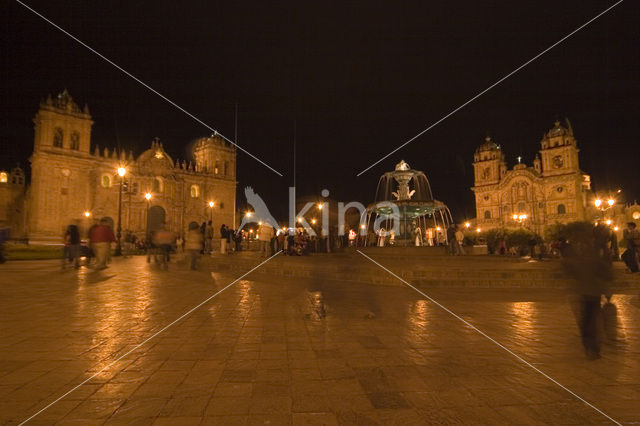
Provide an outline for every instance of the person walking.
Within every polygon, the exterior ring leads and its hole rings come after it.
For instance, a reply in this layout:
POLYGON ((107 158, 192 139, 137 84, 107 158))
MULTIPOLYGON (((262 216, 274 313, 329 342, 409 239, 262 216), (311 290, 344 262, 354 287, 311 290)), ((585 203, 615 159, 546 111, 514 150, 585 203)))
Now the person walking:
POLYGON ((106 219, 101 219, 98 224, 91 228, 89 238, 91 247, 94 253, 96 260, 95 268, 99 270, 107 268, 107 263, 111 246, 111 243, 116 241, 114 234, 106 219))
POLYGON ((451 224, 446 230, 446 235, 448 246, 448 250, 450 255, 457 255, 459 250, 457 248, 456 229, 454 224, 451 224))
POLYGON ((466 253, 464 247, 464 234, 460 228, 459 225, 456 229, 455 233, 455 237, 457 244, 458 255, 466 255, 466 253))
POLYGON ((64 270, 68 261, 72 263, 77 270, 79 267, 80 247, 81 241, 80 234, 78 225, 78 221, 75 221, 67 227, 64 237, 64 249, 62 263, 62 269, 64 270))
POLYGON ((278 252, 286 250, 284 249, 285 237, 285 231, 281 230, 280 229, 277 233, 277 248, 278 252))
POLYGON ((638 256, 638 252, 640 249, 640 232, 636 228, 636 224, 633 222, 628 222, 626 228, 623 233, 623 237, 626 245, 626 249, 621 256, 622 259, 625 263, 630 273, 639 273, 638 256))
POLYGON ((185 250, 190 260, 190 270, 197 270, 197 264, 200 256, 200 252, 202 247, 203 241, 203 237, 196 223, 192 223, 189 227, 189 229, 186 235, 185 244, 185 250))
POLYGON ((609 283, 613 278, 612 266, 610 257, 604 257, 597 249, 593 230, 586 228, 581 236, 574 241, 564 243, 561 251, 563 268, 574 284, 576 303, 575 313, 586 357, 591 360, 600 358, 600 345, 598 339, 598 322, 601 317, 601 295, 610 294, 609 283))
POLYGON ((166 223, 161 226, 161 228, 155 232, 155 241, 157 248, 158 246, 160 263, 165 270, 169 269, 168 268, 168 264, 170 261, 170 254, 174 243, 176 238, 174 233, 167 229, 166 223))
POLYGON ((213 224, 211 220, 210 219, 207 223, 205 228, 204 243, 205 246, 204 251, 205 254, 211 254, 211 253, 213 249, 212 243, 214 232, 213 224))
POLYGON ((258 238, 260 246, 260 255, 264 257, 270 257, 271 248, 270 247, 273 236, 273 230, 272 226, 266 223, 261 223, 258 229, 258 238))
POLYGON ((222 254, 226 254, 227 250, 227 246, 228 230, 225 224, 222 224, 220 230, 220 234, 221 238, 220 243, 220 253, 222 254))

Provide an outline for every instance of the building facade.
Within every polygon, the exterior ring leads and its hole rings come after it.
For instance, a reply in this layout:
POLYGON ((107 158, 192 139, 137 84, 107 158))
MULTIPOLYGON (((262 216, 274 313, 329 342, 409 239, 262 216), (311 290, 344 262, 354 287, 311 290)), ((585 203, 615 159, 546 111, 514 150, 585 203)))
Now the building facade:
MULTIPOLYGON (((216 229, 222 224, 232 225, 234 220, 236 185, 236 149, 217 135, 199 139, 195 144, 193 153, 195 161, 174 161, 167 153, 158 139, 154 140, 149 148, 136 158, 132 154, 91 145, 92 118, 86 106, 81 110, 66 91, 54 98, 49 97, 40 104, 40 108, 34 119, 35 130, 33 154, 30 159, 32 172, 30 186, 22 192, 25 205, 22 229, 12 229, 14 234, 26 233, 30 238, 47 237, 59 237, 67 225, 77 219, 87 224, 94 220, 104 218, 117 225, 121 185, 121 228, 143 235, 147 228, 152 230, 166 223, 167 228, 183 234, 191 222, 201 223, 212 218, 216 229), (123 167, 127 173, 121 178, 116 171, 123 167), (214 208, 208 205, 213 200, 214 208)), ((8 223, 17 219, 6 217, 8 223)), ((24 188, 24 175, 21 182, 24 188)))
POLYGON ((589 203, 592 197, 590 177, 580 169, 577 143, 568 120, 565 127, 557 120, 553 127, 545 133, 541 142, 541 149, 530 167, 520 161, 510 171, 507 167, 504 155, 500 147, 488 137, 476 150, 474 157, 474 185, 472 189, 475 195, 477 226, 483 230, 498 227, 525 227, 542 235, 546 226, 556 223, 565 223, 583 220, 590 220, 589 203))

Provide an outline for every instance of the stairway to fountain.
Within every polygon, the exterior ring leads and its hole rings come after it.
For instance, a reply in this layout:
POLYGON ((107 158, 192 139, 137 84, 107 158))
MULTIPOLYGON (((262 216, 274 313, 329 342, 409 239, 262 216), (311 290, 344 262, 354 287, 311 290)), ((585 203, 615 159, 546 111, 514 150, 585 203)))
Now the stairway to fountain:
MULTIPOLYGON (((443 255, 427 255, 416 253, 404 256, 372 250, 366 250, 367 255, 410 283, 422 287, 479 288, 571 288, 571 283, 562 272, 559 261, 553 260, 538 262, 519 258, 491 256, 473 256, 455 257, 443 255)), ((403 285, 399 280, 355 251, 348 251, 341 253, 295 257, 279 255, 262 266, 254 273, 259 274, 303 279, 310 278, 365 283, 373 285, 398 286, 403 285)), ((207 261, 214 271, 226 271, 240 274, 249 270, 263 260, 254 252, 244 252, 228 256, 214 255, 207 261)), ((618 261, 615 265, 615 280, 612 287, 620 289, 640 288, 640 277, 625 274, 622 265, 618 261)))

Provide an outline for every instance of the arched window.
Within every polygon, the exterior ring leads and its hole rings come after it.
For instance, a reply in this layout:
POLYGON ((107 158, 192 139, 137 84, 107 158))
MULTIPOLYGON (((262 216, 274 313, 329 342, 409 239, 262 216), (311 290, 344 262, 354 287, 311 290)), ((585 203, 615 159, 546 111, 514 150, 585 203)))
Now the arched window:
POLYGON ((557 214, 562 215, 562 214, 566 214, 566 208, 564 204, 559 204, 557 207, 557 214))
POLYGON ((157 193, 162 192, 162 180, 159 178, 155 178, 153 182, 152 192, 156 192, 157 193))
POLYGON ((139 183, 136 182, 132 183, 132 192, 133 194, 137 194, 138 192, 138 184, 139 183))
POLYGON ((200 193, 198 185, 192 185, 190 189, 190 196, 193 198, 198 198, 200 193))
POLYGON ((484 212, 484 218, 487 219, 491 219, 491 212, 488 210, 484 212))
POLYGON ((215 161, 214 170, 214 174, 218 174, 219 172, 219 161, 217 160, 215 161))
POLYGON ((225 161, 224 164, 223 174, 226 176, 230 174, 229 166, 229 162, 227 161, 225 161))
POLYGON ((107 188, 111 187, 111 176, 104 174, 101 178, 101 183, 102 187, 107 188))
POLYGON ((60 128, 55 128, 54 132, 53 141, 53 146, 55 147, 62 148, 63 146, 63 130, 60 128))
POLYGON ((70 142, 70 149, 75 150, 79 150, 79 141, 80 137, 78 133, 77 132, 73 132, 71 135, 70 142))

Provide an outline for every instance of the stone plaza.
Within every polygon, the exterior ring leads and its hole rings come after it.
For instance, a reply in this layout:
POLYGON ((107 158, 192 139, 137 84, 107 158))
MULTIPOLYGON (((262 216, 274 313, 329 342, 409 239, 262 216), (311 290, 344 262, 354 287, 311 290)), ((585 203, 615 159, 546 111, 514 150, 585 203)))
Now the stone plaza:
POLYGON ((406 275, 401 253, 371 250, 362 255, 356 252, 300 258, 277 256, 247 275, 263 261, 251 252, 202 259, 199 271, 190 271, 180 261, 171 263, 167 272, 140 256, 114 259, 109 269, 98 272, 82 267, 77 271, 59 272, 59 261, 10 262, 0 266, 0 424, 73 424, 218 425, 241 424, 301 425, 450 424, 607 424, 613 421, 628 425, 640 421, 640 305, 636 279, 616 270, 618 288, 603 309, 602 358, 592 362, 585 358, 571 305, 571 297, 554 261, 534 263, 518 259, 433 256, 409 259, 423 268, 406 275), (369 260, 374 259, 417 289, 413 289, 369 260), (435 263, 441 275, 428 274, 435 263))

